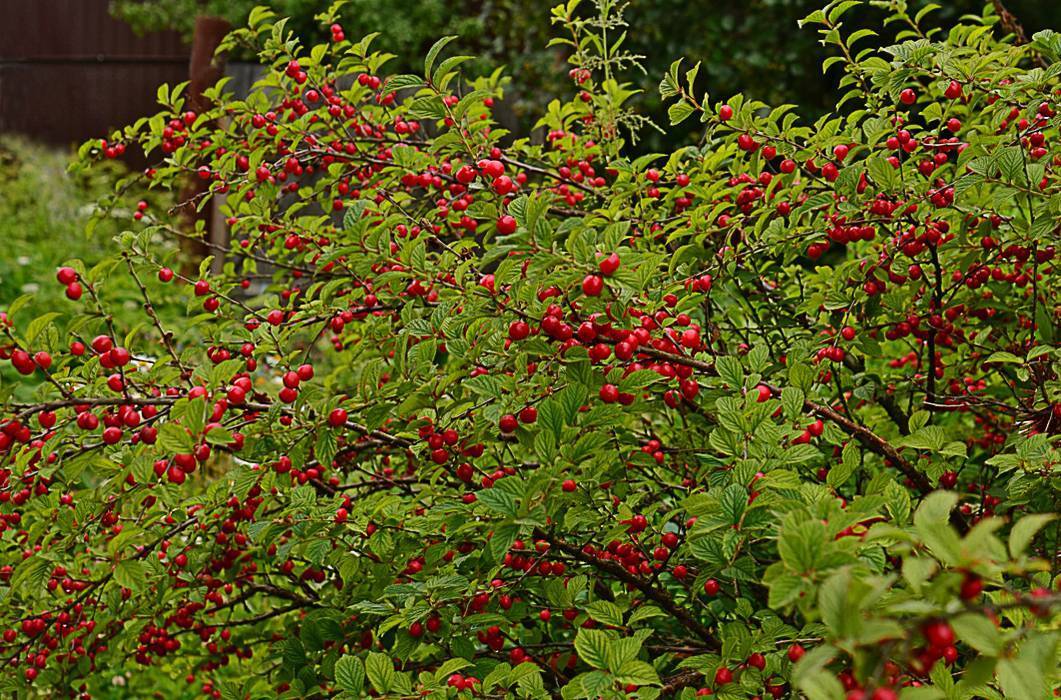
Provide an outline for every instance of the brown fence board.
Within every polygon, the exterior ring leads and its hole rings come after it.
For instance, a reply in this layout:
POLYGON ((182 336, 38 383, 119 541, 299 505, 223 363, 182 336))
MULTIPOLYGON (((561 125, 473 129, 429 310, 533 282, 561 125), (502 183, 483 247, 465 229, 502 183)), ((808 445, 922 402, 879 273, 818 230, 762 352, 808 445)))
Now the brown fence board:
POLYGON ((138 37, 127 25, 109 16, 109 0, 0 0, 0 132, 15 132, 50 143, 67 145, 106 135, 113 129, 156 111, 155 97, 158 84, 187 81, 189 49, 175 32, 161 32, 138 37))

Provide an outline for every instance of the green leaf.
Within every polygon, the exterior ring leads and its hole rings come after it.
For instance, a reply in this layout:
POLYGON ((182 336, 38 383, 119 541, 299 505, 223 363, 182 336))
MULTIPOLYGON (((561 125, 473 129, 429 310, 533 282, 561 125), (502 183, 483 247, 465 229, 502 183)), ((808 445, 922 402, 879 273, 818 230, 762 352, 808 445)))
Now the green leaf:
POLYGON ((1009 550, 1012 557, 1017 557, 1028 547, 1039 530, 1058 516, 1056 514, 1048 513, 1025 515, 1014 524, 1009 537, 1009 550))
POLYGON ((574 645, 580 659, 594 668, 601 669, 607 668, 607 661, 610 638, 606 633, 600 630, 580 628, 577 634, 574 645))
POLYGON ((365 663, 366 674, 374 689, 381 694, 386 693, 392 688, 395 681, 396 674, 391 659, 385 654, 377 652, 370 652, 365 663))
POLYGON ((743 368, 740 362, 737 358, 728 355, 717 358, 716 363, 716 368, 721 379, 732 389, 737 389, 741 387, 743 382, 744 376, 743 368))
POLYGON ((16 567, 9 584, 13 590, 21 592, 27 590, 35 592, 41 589, 48 577, 52 567, 51 563, 42 556, 34 556, 25 560, 16 567))
POLYGON ((802 414, 805 398, 805 394, 799 387, 789 386, 783 388, 781 392, 781 400, 785 417, 790 420, 794 420, 802 414))
POLYGON ((1002 649, 1004 640, 1001 633, 987 617, 979 613, 965 613, 952 619, 951 625, 957 637, 965 643, 982 653, 992 656, 998 656, 1002 649))
POLYGON ((690 103, 684 100, 681 100, 671 105, 668 109, 668 115, 671 125, 677 125, 684 121, 694 113, 695 109, 690 103))
POLYGON ((114 579, 118 584, 135 592, 141 590, 146 586, 147 580, 146 566, 143 561, 132 559, 127 559, 119 562, 116 566, 114 572, 114 579))
POLYGON ((593 619, 604 624, 614 626, 623 626, 623 610, 617 605, 609 601, 599 600, 591 603, 586 606, 586 613, 593 619))
POLYGON ((1045 680, 1044 668, 1024 659, 1018 658, 1003 658, 998 662, 997 671, 998 679, 1007 700, 1038 700, 1049 697, 1050 693, 1045 680))
POLYGON ((617 674, 617 680, 622 683, 640 686, 656 685, 660 684, 659 676, 653 666, 641 660, 632 660, 624 663, 617 674))
POLYGON ((454 673, 472 665, 471 662, 463 658, 454 658, 448 660, 441 665, 435 673, 435 677, 440 680, 444 680, 454 673))
POLYGON ((439 54, 447 44, 458 38, 456 35, 449 35, 441 38, 435 42, 426 54, 424 65, 424 75, 427 79, 431 79, 434 64, 439 54))
POLYGON ((830 487, 837 488, 845 484, 859 466, 860 452, 854 441, 850 441, 844 448, 842 452, 842 458, 840 463, 831 467, 827 475, 827 483, 830 487))
POLYGON ((415 87, 422 87, 424 83, 423 78, 410 74, 397 74, 389 77, 385 83, 385 90, 390 91, 394 91, 406 88, 415 87))
POLYGON ((844 698, 844 690, 835 674, 826 667, 836 654, 836 650, 827 644, 810 649, 793 667, 792 676, 792 683, 797 688, 810 700, 839 700, 844 698))
POLYGON ((343 656, 335 663, 335 679, 338 685, 343 690, 355 694, 359 694, 362 692, 365 678, 365 670, 364 665, 360 658, 351 656, 343 656))
POLYGON ((611 640, 608 648, 607 659, 607 663, 608 669, 614 673, 618 673, 621 668, 631 660, 636 658, 641 649, 641 641, 636 637, 624 637, 619 639, 611 640))
POLYGON ((915 528, 932 553, 944 563, 950 565, 956 564, 959 558, 960 541, 957 534, 948 522, 950 512, 957 503, 958 494, 948 491, 937 491, 927 495, 914 515, 915 528))
POLYGON ((160 427, 157 438, 157 444, 163 449, 171 453, 189 453, 193 452, 196 446, 195 441, 185 428, 172 422, 167 422, 160 427))
POLYGON ((947 697, 945 693, 938 688, 926 685, 926 686, 903 688, 900 696, 900 700, 943 700, 947 697))

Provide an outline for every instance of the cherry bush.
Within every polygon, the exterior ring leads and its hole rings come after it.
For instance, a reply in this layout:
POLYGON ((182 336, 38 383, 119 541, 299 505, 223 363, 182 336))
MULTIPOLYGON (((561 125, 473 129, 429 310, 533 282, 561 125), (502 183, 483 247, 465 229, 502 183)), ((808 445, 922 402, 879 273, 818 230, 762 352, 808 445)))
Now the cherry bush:
POLYGON ((121 254, 91 269, 74 259, 56 272, 69 306, 41 309, 31 297, 9 300, 2 323, 4 360, 36 386, 30 402, 5 398, 0 435, 1 687, 15 696, 276 698, 439 697, 939 699, 1052 697, 1057 690, 1061 397, 1056 243, 1061 226, 1061 34, 1045 31, 1024 42, 991 10, 943 30, 900 0, 879 1, 880 31, 845 32, 843 16, 857 1, 834 2, 802 22, 836 53, 825 64, 846 92, 833 114, 806 125, 793 106, 708 98, 709 78, 676 62, 659 85, 673 122, 699 118, 703 138, 673 153, 626 157, 647 120, 623 106, 633 92, 620 78, 639 61, 623 49, 622 11, 612 0, 555 7, 556 44, 570 57, 571 101, 550 103, 537 139, 505 133, 490 117, 507 79, 464 76, 442 38, 427 54, 421 75, 386 73, 387 56, 345 36, 333 8, 319 15, 331 41, 303 48, 269 10, 259 10, 225 44, 256 47, 267 72, 242 99, 218 85, 204 114, 184 110, 181 86, 159 90, 163 112, 82 148, 80 169, 138 147, 157 163, 98 204, 98 217, 122 220, 121 254), (202 233, 127 193, 134 183, 179 193, 189 177, 208 184, 191 206, 221 206, 232 243, 209 242, 224 272, 186 274, 161 242, 202 233), (115 309, 138 309, 138 325, 120 325, 115 309), (176 302, 187 314, 158 313, 176 302))

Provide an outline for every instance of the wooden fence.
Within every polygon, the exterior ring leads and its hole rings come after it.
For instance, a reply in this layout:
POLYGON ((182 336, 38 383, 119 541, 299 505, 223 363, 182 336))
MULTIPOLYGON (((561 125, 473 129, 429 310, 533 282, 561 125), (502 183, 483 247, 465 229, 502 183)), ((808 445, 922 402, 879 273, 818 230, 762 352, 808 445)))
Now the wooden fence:
POLYGON ((73 145, 89 138, 105 136, 113 129, 135 121, 139 117, 156 111, 156 88, 163 82, 176 83, 189 79, 189 50, 176 33, 168 32, 138 36, 125 24, 108 15, 109 0, 0 0, 0 133, 14 132, 55 145, 73 145))

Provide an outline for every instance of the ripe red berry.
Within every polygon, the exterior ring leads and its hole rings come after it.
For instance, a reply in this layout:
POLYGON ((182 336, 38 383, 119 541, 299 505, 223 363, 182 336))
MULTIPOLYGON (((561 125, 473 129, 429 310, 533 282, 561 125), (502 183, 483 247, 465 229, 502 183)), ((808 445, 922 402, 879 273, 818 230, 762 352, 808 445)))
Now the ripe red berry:
POLYGON ((911 105, 915 103, 917 98, 916 92, 910 88, 905 88, 900 94, 899 98, 901 103, 905 105, 911 105))
POLYGON ((972 600, 979 597, 983 590, 983 584, 981 579, 977 576, 967 575, 961 584, 960 595, 963 600, 972 600))
POLYGON ((529 336, 530 332, 530 327, 525 321, 513 321, 509 326, 508 335, 510 339, 515 341, 522 340, 529 336))
POLYGON ((52 357, 47 351, 39 351, 34 354, 33 359, 34 363, 40 368, 45 370, 49 369, 52 363, 52 357))
POLYGON ((341 427, 346 423, 348 416, 348 412, 342 408, 335 408, 330 413, 328 417, 328 422, 331 427, 341 427))
POLYGON ((720 585, 717 580, 712 578, 706 580, 703 587, 705 592, 708 596, 713 597, 719 593, 720 589, 720 585))
POLYGON ((69 285, 77 280, 77 273, 72 267, 60 267, 57 271, 56 276, 58 283, 65 285, 69 285))
POLYGON ((588 275, 583 279, 582 286, 582 290, 585 295, 595 297, 600 295, 603 289, 603 281, 601 277, 596 275, 588 275))
POLYGON ((517 230, 518 224, 515 218, 510 215, 503 215, 497 220, 496 227, 498 233, 502 235, 508 235, 513 233, 517 230))
POLYGON ((599 269, 604 276, 611 276, 620 267, 620 256, 616 253, 612 252, 607 256, 599 261, 599 269))
POLYGON ((173 270, 167 267, 164 267, 159 270, 158 274, 158 278, 161 282, 165 283, 169 282, 174 278, 174 274, 173 270))
POLYGON ((938 620, 927 623, 922 630, 926 640, 931 647, 942 649, 953 644, 955 640, 955 635, 953 630, 947 622, 942 620, 938 620))
POLYGON ((519 421, 524 424, 532 424, 537 420, 538 412, 536 408, 532 406, 527 406, 520 411, 519 416, 519 421))
POLYGON ((572 479, 568 479, 563 481, 561 487, 563 491, 568 493, 576 491, 577 486, 576 482, 572 479))
POLYGON ((733 676, 732 671, 728 668, 723 666, 717 669, 714 679, 716 685, 720 686, 728 684, 733 681, 733 676))
POLYGON ((512 414, 506 414, 501 417, 499 421, 499 428, 502 433, 507 434, 514 433, 518 426, 518 422, 516 416, 512 414))
POLYGON ((747 659, 748 666, 761 670, 765 668, 766 662, 765 657, 760 653, 754 651, 747 659))
POLYGON ((798 643, 790 646, 787 651, 787 658, 793 663, 798 662, 804 655, 807 651, 798 643))
POLYGON ((605 403, 613 403, 619 399, 619 388, 612 384, 604 384, 599 391, 599 398, 605 403))
POLYGON ((724 121, 728 121, 733 117, 734 111, 731 106, 727 104, 723 104, 719 109, 719 116, 720 120, 724 121))

